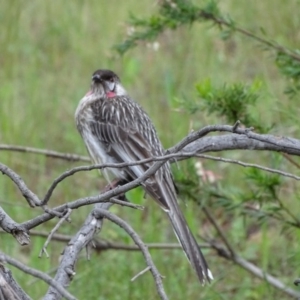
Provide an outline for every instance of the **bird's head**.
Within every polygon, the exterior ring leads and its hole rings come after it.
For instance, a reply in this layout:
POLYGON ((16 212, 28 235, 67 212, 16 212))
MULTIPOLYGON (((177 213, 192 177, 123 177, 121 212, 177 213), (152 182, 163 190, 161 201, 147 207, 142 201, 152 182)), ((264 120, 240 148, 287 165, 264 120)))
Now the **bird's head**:
POLYGON ((113 97, 126 95, 126 91, 125 90, 122 86, 119 78, 113 71, 107 70, 98 70, 93 73, 92 78, 91 88, 91 92, 95 94, 96 93, 101 95, 102 97, 105 96, 108 98, 113 98, 113 97))

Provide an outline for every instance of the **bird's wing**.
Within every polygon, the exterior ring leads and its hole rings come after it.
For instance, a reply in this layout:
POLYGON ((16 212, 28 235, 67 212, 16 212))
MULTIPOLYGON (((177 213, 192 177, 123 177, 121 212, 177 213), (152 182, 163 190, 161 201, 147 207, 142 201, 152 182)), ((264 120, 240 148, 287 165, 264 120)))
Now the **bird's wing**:
MULTIPOLYGON (((153 157, 152 149, 147 141, 136 129, 132 128, 129 129, 109 122, 97 121, 91 121, 89 124, 92 132, 102 144, 106 145, 106 153, 120 163, 127 162, 133 162, 146 159, 153 157)), ((156 175, 153 175, 142 184, 147 192, 166 210, 168 210, 168 204, 160 191, 156 183, 156 175)), ((153 163, 149 162, 143 164, 125 167, 124 170, 130 179, 133 180, 143 175, 146 171, 153 163)))

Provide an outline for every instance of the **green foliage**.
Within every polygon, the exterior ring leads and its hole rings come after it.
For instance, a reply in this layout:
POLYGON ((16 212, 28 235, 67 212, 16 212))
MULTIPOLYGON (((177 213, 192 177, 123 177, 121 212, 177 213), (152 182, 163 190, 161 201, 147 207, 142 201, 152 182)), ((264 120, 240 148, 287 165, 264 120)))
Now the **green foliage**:
POLYGON ((164 30, 169 29, 174 30, 183 25, 190 25, 196 21, 204 18, 208 15, 218 16, 219 14, 217 3, 211 0, 207 2, 206 6, 202 9, 194 5, 189 1, 180 0, 174 1, 163 0, 161 5, 159 7, 159 11, 157 14, 153 15, 147 19, 139 18, 132 14, 130 15, 129 24, 135 29, 124 42, 115 46, 115 48, 120 54, 124 54, 131 48, 135 47, 138 41, 154 41, 164 30))
POLYGON ((209 113, 217 112, 220 115, 226 115, 230 123, 239 118, 247 119, 247 106, 255 104, 258 97, 250 88, 238 83, 228 87, 226 84, 220 88, 214 88, 212 85, 210 79, 198 84, 197 83, 196 87, 198 94, 206 107, 209 113), (242 116, 246 115, 246 117, 242 116))
MULTIPOLYGON (((252 183, 257 189, 262 191, 263 193, 267 192, 272 198, 269 200, 274 200, 274 197, 276 200, 276 189, 281 186, 282 181, 282 177, 278 174, 274 174, 263 172, 263 171, 256 168, 248 168, 245 172, 245 178, 247 181, 252 183)), ((265 199, 266 198, 264 195, 263 199, 265 199)))
POLYGON ((191 114, 207 112, 209 114, 213 114, 224 119, 226 123, 233 124, 238 120, 246 127, 254 127, 256 131, 263 132, 267 132, 271 129, 266 124, 262 124, 257 115, 253 113, 253 108, 255 108, 259 97, 259 91, 261 87, 261 81, 254 81, 252 85, 248 86, 242 83, 235 83, 230 85, 226 84, 219 88, 213 86, 210 79, 205 80, 196 84, 196 89, 199 99, 187 98, 182 99, 178 98, 174 98, 179 107, 191 114))
POLYGON ((241 83, 236 83, 229 86, 225 84, 220 88, 213 87, 210 80, 205 81, 197 84, 196 87, 200 99, 199 104, 200 102, 199 108, 203 109, 209 113, 216 113, 217 116, 226 118, 226 123, 233 124, 238 120, 247 127, 254 127, 261 132, 265 130, 249 111, 249 107, 254 107, 259 97, 258 91, 260 86, 260 82, 254 82, 252 86, 248 86, 241 83))
MULTIPOLYGON (((289 80, 289 86, 285 89, 285 93, 289 95, 290 97, 294 97, 297 96, 300 91, 300 59, 298 60, 297 60, 289 55, 286 54, 278 51, 276 59, 276 63, 279 69, 289 80)), ((295 52, 299 55, 300 55, 300 51, 298 50, 295 52)))

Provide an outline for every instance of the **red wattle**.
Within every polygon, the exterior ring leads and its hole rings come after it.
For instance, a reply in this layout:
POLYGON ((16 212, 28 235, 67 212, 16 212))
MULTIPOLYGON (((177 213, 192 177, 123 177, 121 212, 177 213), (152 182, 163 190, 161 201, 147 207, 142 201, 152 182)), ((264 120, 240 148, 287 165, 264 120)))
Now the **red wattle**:
POLYGON ((106 95, 108 98, 112 98, 116 96, 117 95, 113 92, 107 92, 106 95))

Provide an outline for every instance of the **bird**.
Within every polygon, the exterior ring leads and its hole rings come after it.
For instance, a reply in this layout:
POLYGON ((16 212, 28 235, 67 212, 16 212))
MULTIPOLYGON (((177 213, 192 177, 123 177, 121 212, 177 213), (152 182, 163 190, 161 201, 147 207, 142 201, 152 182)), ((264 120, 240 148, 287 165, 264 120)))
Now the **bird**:
MULTIPOLYGON (((95 164, 118 163, 129 163, 158 156, 162 156, 166 153, 150 118, 140 105, 132 99, 122 85, 119 77, 112 70, 100 69, 93 73, 90 89, 80 101, 75 113, 76 125, 92 160, 95 164)), ((155 174, 142 183, 142 187, 160 206, 166 213, 173 227, 174 232, 199 280, 203 284, 212 280, 213 276, 201 251, 178 205, 176 188, 174 182, 169 163, 167 162, 158 169, 155 174)), ((105 169, 104 175, 109 182, 111 175, 123 182, 129 182, 143 175, 154 162, 148 162, 143 164, 127 166, 121 169, 117 168, 105 169)))

